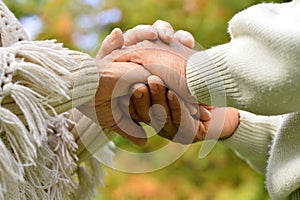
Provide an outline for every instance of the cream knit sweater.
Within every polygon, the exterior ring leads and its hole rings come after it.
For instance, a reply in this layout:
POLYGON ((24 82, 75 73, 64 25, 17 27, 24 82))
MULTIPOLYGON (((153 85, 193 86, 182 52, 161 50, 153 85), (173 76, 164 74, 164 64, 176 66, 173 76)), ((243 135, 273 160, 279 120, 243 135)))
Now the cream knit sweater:
POLYGON ((113 144, 104 139, 104 131, 81 113, 73 108, 93 98, 98 87, 99 75, 94 59, 83 53, 69 50, 54 41, 29 41, 24 29, 15 17, 0 0, 0 199, 15 200, 27 199, 38 200, 55 199, 59 200, 68 199, 91 199, 96 186, 100 183, 105 173, 101 162, 111 165, 113 153, 111 149, 113 144), (96 153, 100 155, 97 159, 90 154, 96 153))
POLYGON ((240 124, 238 129, 232 137, 222 142, 231 147, 254 168, 258 171, 266 175, 266 185, 272 199, 280 200, 287 199, 300 199, 300 113, 300 61, 300 0, 294 0, 293 2, 278 4, 261 4, 250 7, 234 16, 229 25, 229 31, 232 38, 230 42, 195 54, 190 58, 187 67, 187 72, 188 85, 191 91, 201 102, 218 106, 229 106, 261 115, 274 115, 274 117, 264 117, 240 111, 240 124), (284 116, 275 117, 275 115, 287 114, 284 116))

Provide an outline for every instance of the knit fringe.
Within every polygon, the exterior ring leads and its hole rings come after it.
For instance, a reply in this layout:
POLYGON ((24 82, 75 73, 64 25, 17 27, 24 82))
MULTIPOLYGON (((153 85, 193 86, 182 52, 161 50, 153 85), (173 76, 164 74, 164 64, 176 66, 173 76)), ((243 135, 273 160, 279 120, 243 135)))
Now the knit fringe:
MULTIPOLYGON (((69 130, 69 126, 72 122, 67 118, 67 114, 65 112, 64 114, 57 116, 55 120, 51 121, 51 125, 48 129, 48 141, 43 143, 41 147, 37 149, 37 157, 35 160, 35 165, 28 166, 24 166, 24 176, 24 181, 14 183, 10 180, 4 180, 16 185, 17 185, 19 194, 23 194, 24 199, 38 200, 43 199, 48 200, 64 200, 71 199, 71 197, 76 191, 79 186, 75 178, 77 167, 76 161, 78 160, 76 156, 77 145, 74 140, 73 135, 69 130)), ((1 191, 1 195, 7 198, 13 197, 15 200, 15 197, 10 190, 8 194, 3 195, 7 191, 1 191)))
MULTIPOLYGON (((29 128, 30 134, 32 135, 35 142, 39 147, 43 141, 47 139, 47 128, 46 130, 47 125, 47 121, 51 118, 48 113, 45 109, 43 104, 42 101, 42 96, 35 92, 31 89, 27 87, 21 86, 23 85, 14 84, 14 85, 11 92, 11 96, 15 101, 18 106, 24 115, 25 119, 26 119, 26 123, 29 128)), ((29 135, 29 134, 25 132, 25 133, 29 135)))
POLYGON ((27 130, 21 121, 12 113, 8 110, 4 108, 0 107, 0 137, 0 174, 0 199, 2 199, 3 195, 7 190, 6 183, 11 182, 16 182, 16 183, 25 181, 24 176, 24 167, 30 165, 34 165, 35 163, 34 159, 36 158, 36 150, 33 143, 31 141, 27 130))
POLYGON ((23 184, 19 184, 19 189, 24 195, 27 199, 37 200, 40 199, 51 199, 49 194, 48 189, 52 187, 56 184, 58 179, 60 175, 58 171, 53 170, 49 164, 55 156, 55 154, 49 146, 47 142, 44 142, 43 146, 38 149, 36 161, 35 166, 25 167, 25 178, 26 182, 23 184))
POLYGON ((112 134, 112 131, 107 129, 103 129, 98 126, 94 124, 92 120, 88 118, 79 111, 77 109, 73 109, 71 113, 71 117, 76 123, 73 127, 71 131, 76 136, 77 143, 79 147, 77 151, 77 157, 78 155, 80 165, 77 172, 78 178, 78 189, 74 195, 72 199, 84 200, 87 199, 93 199, 97 191, 96 186, 104 186, 103 180, 106 175, 106 172, 103 165, 113 168, 113 161, 115 144, 111 141, 107 140, 106 137, 100 137, 105 135, 112 134), (91 138, 93 142, 87 142, 89 141, 82 142, 82 140, 85 140, 84 137, 91 138), (97 147, 92 147, 95 142, 97 147))
POLYGON ((67 93, 70 86, 70 82, 67 78, 71 75, 70 70, 80 64, 75 62, 74 58, 69 55, 72 51, 64 48, 63 49, 62 44, 53 43, 56 42, 52 40, 50 41, 37 41, 31 42, 29 41, 17 43, 17 44, 11 47, 14 54, 15 54, 16 62, 12 63, 10 67, 14 74, 16 81, 25 86, 30 87, 34 91, 44 97, 43 101, 44 103, 48 102, 57 101, 64 98, 70 99, 67 93))
POLYGON ((79 200, 90 200, 94 198, 97 192, 97 190, 96 186, 100 185, 104 186, 103 180, 107 173, 105 170, 103 165, 94 157, 90 157, 87 161, 78 168, 77 172, 79 180, 79 185, 78 189, 72 199, 79 200))
MULTIPOLYGON (((24 41, 10 47, 0 48, 0 152, 0 199, 11 199, 18 200, 29 199, 33 200, 46 199, 57 199, 61 200, 68 199, 92 199, 96 191, 96 185, 103 184, 102 180, 106 174, 102 164, 96 159, 92 157, 77 167, 78 159, 76 153, 78 148, 73 135, 69 130, 70 121, 67 113, 59 114, 70 109, 72 106, 81 104, 93 96, 96 91, 99 77, 93 60, 84 54, 64 49, 61 44, 57 44, 53 41, 32 42, 24 41), (89 76, 88 80, 82 79, 89 76), (78 80, 75 87, 75 80, 78 80)), ((103 147, 99 152, 104 161, 111 164, 113 154, 110 145, 103 147)))
POLYGON ((1 151, 0 158, 0 172, 1 176, 0 177, 0 199, 4 199, 4 194, 7 193, 7 183, 12 182, 22 182, 24 181, 23 174, 23 169, 21 168, 19 168, 18 164, 15 160, 13 155, 8 151, 7 147, 1 139, 0 140, 0 153, 1 151))
POLYGON ((34 160, 36 156, 36 150, 34 144, 33 144, 26 128, 20 120, 12 113, 8 110, 4 108, 0 107, 0 131, 1 137, 2 139, 6 139, 6 145, 9 145, 9 148, 7 147, 10 152, 13 152, 15 159, 18 163, 23 163, 23 165, 29 165, 34 164, 34 160))
POLYGON ((73 124, 68 118, 68 114, 64 113, 57 118, 56 122, 52 123, 53 125, 49 131, 49 144, 51 148, 55 155, 51 163, 52 170, 56 171, 59 175, 56 184, 51 187, 48 192, 50 199, 67 199, 74 193, 78 186, 73 176, 76 170, 77 170, 77 166, 76 162, 78 159, 76 153, 78 147, 75 141, 73 134, 69 130, 69 125, 73 124))
POLYGON ((0 73, 0 172, 0 200, 14 195, 7 189, 13 186, 18 188, 22 198, 31 199, 63 199, 75 191, 75 183, 71 178, 76 168, 76 162, 75 151, 77 147, 75 142, 71 133, 67 131, 67 123, 64 116, 57 118, 57 114, 54 108, 50 104, 59 100, 70 99, 67 94, 71 83, 68 80, 70 73, 69 71, 76 63, 72 56, 68 55, 69 51, 63 48, 61 44, 56 44, 52 41, 34 42, 27 41, 18 43, 10 47, 4 48, 0 48, 0 60, 1 64, 0 73), (55 121, 60 122, 61 128, 54 133, 50 134, 48 124, 54 124, 55 121), (50 145, 48 143, 49 138, 51 138, 50 145))

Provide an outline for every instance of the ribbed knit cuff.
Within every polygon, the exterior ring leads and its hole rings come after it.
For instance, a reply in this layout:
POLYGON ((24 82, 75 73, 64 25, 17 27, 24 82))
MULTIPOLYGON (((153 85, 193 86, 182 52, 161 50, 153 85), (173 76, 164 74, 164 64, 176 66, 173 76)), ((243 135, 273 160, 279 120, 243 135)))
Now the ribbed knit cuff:
POLYGON ((226 54, 228 47, 228 43, 205 51, 201 51, 196 53, 190 57, 187 63, 186 73, 187 81, 188 86, 192 94, 201 102, 209 105, 220 106, 227 106, 227 96, 234 97, 238 98, 239 94, 237 88, 228 69, 226 61, 226 54))
POLYGON ((98 90, 99 80, 99 73, 98 68, 95 62, 95 60, 86 54, 80 52, 74 51, 70 51, 69 55, 73 57, 78 64, 77 66, 73 66, 70 70, 71 74, 68 78, 71 84, 71 89, 70 87, 67 93, 70 99, 63 99, 56 102, 50 103, 55 109, 58 113, 67 111, 71 108, 77 107, 85 103, 95 97, 96 91, 98 90))
POLYGON ((233 135, 229 138, 220 142, 231 148, 243 159, 247 161, 250 166, 260 173, 265 173, 270 145, 279 125, 280 125, 281 118, 280 116, 270 117, 254 115, 254 114, 239 110, 240 118, 240 124, 238 128, 233 135))
MULTIPOLYGON (((106 147, 110 142, 109 136, 114 133, 110 131, 103 130, 100 126, 84 115, 79 111, 77 109, 73 109, 71 115, 71 117, 75 124, 72 128, 71 132, 73 133, 75 139, 78 146, 78 149, 76 153, 79 159, 78 163, 80 163, 86 160, 92 155, 100 150, 102 151, 103 149, 108 147, 106 147)), ((100 159, 107 160, 111 160, 113 156, 113 152, 111 150, 111 153, 107 153, 107 155, 103 155, 103 158, 98 158, 100 159)), ((105 164, 111 166, 111 162, 105 164)))

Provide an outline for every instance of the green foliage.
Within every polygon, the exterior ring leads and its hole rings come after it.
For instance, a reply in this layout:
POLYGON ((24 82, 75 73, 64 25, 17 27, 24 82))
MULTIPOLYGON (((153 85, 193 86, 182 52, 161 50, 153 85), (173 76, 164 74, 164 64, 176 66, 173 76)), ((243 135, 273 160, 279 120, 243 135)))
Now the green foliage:
POLYGON ((163 200, 167 199, 182 200, 257 200, 268 200, 269 198, 264 188, 264 178, 257 174, 243 162, 229 149, 221 145, 217 145, 208 157, 200 160, 197 156, 199 149, 199 144, 195 144, 179 159, 171 165, 163 169, 153 172, 145 174, 131 174, 115 171, 109 171, 109 175, 105 180, 106 187, 99 189, 99 196, 97 200, 115 199, 134 200, 163 200))

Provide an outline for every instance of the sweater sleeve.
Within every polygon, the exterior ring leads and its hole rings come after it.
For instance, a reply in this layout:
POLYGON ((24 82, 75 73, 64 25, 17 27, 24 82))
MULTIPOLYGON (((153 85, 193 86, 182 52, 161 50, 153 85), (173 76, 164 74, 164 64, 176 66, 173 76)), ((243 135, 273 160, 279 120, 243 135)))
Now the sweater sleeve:
POLYGON ((265 175, 267 165, 267 161, 269 157, 270 146, 271 146, 274 137, 277 132, 282 120, 283 116, 274 116, 270 117, 257 115, 243 111, 239 110, 240 120, 240 124, 238 128, 233 135, 229 138, 220 142, 224 144, 232 149, 236 152, 238 156, 245 160, 248 164, 258 172, 265 175))
MULTIPOLYGON (((98 84, 99 79, 98 70, 93 58, 86 54, 67 49, 54 41, 28 41, 28 37, 20 23, 1 0, 0 3, 0 137, 0 169, 1 173, 0 180, 0 199, 69 199, 71 195, 79 194, 77 199, 93 199, 91 192, 105 174, 103 166, 87 153, 82 155, 77 152, 79 142, 74 137, 75 133, 68 129, 72 123, 67 112, 72 108, 82 104, 94 97, 98 84), (79 163, 84 159, 85 163, 79 163), (86 166, 90 167, 90 171, 86 166)), ((101 138, 97 137, 98 146, 94 145, 93 151, 100 150, 102 162, 111 162, 113 154, 109 144, 104 143, 101 138), (100 139, 103 144, 99 144, 100 139)), ((93 130, 76 129, 78 135, 104 135, 102 129, 93 125, 93 130)), ((91 124, 88 119, 81 120, 84 116, 80 115, 81 122, 74 120, 74 127, 91 124)), ((84 146, 79 146, 86 152, 84 146)))
POLYGON ((300 4, 298 0, 294 2, 279 4, 261 4, 253 6, 238 14, 230 21, 229 30, 232 39, 229 43, 196 53, 189 58, 186 70, 187 81, 190 91, 201 102, 218 106, 229 106, 249 111, 253 113, 267 115, 274 115, 292 112, 300 109, 300 93, 297 91, 300 86, 300 72, 298 68, 300 61, 300 34, 299 17, 299 10, 300 4))
POLYGON ((76 190, 72 195, 73 199, 93 199, 96 191, 99 184, 104 185, 103 180, 107 174, 104 166, 113 167, 114 147, 114 143, 108 139, 109 135, 116 134, 109 130, 105 130, 96 124, 89 118, 76 109, 72 109, 69 113, 69 118, 74 124, 68 127, 74 138, 78 147, 76 151, 77 159, 77 168, 75 173, 76 175, 72 177, 72 181, 75 176, 78 180, 78 184, 76 190))
POLYGON ((278 133, 275 137, 272 145, 270 149, 270 157, 268 161, 268 164, 266 176, 266 183, 270 196, 274 199, 286 200, 287 199, 298 199, 300 190, 300 161, 299 157, 300 149, 299 143, 300 139, 299 128, 300 130, 300 115, 299 111, 294 113, 291 113, 285 116, 278 133))

